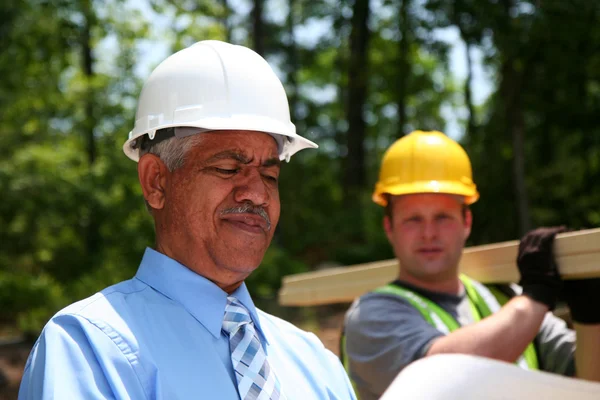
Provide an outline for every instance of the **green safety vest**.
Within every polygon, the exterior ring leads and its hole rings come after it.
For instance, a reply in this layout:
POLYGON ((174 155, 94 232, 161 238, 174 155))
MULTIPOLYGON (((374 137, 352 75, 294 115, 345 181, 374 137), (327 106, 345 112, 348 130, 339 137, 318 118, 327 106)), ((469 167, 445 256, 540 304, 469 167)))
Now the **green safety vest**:
MULTIPOLYGON (((426 321, 439 330, 447 334, 459 328, 460 324, 454 317, 435 303, 423 296, 400 286, 391 283, 373 290, 377 293, 391 294, 403 298, 419 311, 426 321)), ((465 288, 474 318, 476 322, 496 312, 508 301, 509 297, 494 287, 487 287, 461 274, 460 278, 465 288)), ((516 363, 522 368, 532 370, 539 369, 538 359, 533 341, 527 347, 516 363)), ((349 373, 349 361, 345 349, 345 333, 342 333, 340 348, 343 365, 349 373)))

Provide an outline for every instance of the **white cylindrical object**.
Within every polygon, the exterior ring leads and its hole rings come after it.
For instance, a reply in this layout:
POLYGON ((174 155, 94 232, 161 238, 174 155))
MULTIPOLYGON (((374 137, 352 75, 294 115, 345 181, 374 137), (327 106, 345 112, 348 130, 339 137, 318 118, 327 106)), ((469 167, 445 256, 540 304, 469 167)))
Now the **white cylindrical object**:
POLYGON ((582 400, 600 400, 600 383, 596 383, 562 376, 545 372, 524 370, 513 364, 476 356, 457 354, 442 354, 421 359, 407 366, 395 379, 380 400, 514 400, 530 400, 534 399, 555 400, 573 399, 582 400))

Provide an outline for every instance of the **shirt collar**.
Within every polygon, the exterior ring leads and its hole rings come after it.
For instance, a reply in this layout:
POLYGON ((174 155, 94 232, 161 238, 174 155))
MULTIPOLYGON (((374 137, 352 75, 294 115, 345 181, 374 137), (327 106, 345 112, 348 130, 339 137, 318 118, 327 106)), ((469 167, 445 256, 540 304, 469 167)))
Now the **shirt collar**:
MULTIPOLYGON (((145 252, 135 278, 143 282, 170 299, 180 304, 216 338, 220 338, 223 318, 228 294, 211 281, 189 269, 185 266, 165 255, 150 248, 146 248, 145 252)), ((246 286, 243 282, 231 295, 237 298, 248 310, 255 326, 263 341, 268 343, 260 325, 256 308, 246 286)))
POLYGON ((411 284, 407 282, 398 279, 394 281, 393 280, 392 284, 408 289, 431 300, 442 300, 449 301, 456 304, 460 303, 466 296, 466 292, 464 286, 461 282, 461 290, 459 294, 455 295, 447 293, 431 291, 411 284))

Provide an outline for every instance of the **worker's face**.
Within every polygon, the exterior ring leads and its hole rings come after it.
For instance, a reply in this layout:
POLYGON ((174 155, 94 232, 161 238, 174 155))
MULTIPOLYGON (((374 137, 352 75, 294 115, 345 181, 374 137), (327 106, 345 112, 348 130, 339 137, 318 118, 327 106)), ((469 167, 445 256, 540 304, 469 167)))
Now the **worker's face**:
POLYGON ((226 289, 237 286, 260 264, 273 236, 280 214, 280 202, 278 188, 280 165, 276 141, 269 134, 246 131, 220 131, 203 133, 200 142, 188 151, 183 167, 168 174, 165 193, 163 227, 168 237, 160 241, 169 245, 168 251, 180 262, 226 289))
POLYGON ((428 282, 435 282, 452 278, 457 274, 459 262, 465 242, 470 233, 472 220, 470 210, 463 211, 461 197, 443 194, 412 194, 400 196, 390 196, 390 206, 391 216, 384 217, 384 228, 401 266, 400 276, 428 282))

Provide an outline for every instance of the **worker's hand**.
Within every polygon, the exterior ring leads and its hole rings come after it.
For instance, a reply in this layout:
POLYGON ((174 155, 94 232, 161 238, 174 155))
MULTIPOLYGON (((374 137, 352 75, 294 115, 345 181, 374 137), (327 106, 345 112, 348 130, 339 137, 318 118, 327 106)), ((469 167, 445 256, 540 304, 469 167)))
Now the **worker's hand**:
POLYGON ((582 324, 600 324, 600 278, 593 279, 571 280, 565 280, 563 290, 564 298, 570 309, 573 321, 582 324))
POLYGON ((523 288, 523 294, 548 306, 550 310, 554 310, 557 299, 562 287, 562 283, 553 253, 553 243, 556 234, 567 231, 566 227, 562 226, 560 227, 549 227, 539 228, 529 232, 521 239, 517 260, 517 264, 521 275, 521 279, 519 283, 523 288))

